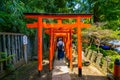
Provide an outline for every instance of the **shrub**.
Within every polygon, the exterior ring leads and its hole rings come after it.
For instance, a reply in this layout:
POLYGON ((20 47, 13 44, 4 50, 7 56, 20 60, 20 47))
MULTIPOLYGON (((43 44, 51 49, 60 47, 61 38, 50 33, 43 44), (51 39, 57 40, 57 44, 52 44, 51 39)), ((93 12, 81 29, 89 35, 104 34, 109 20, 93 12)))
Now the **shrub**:
POLYGON ((98 50, 95 44, 94 46, 92 43, 92 45, 87 48, 94 50, 95 51, 97 51, 98 50))

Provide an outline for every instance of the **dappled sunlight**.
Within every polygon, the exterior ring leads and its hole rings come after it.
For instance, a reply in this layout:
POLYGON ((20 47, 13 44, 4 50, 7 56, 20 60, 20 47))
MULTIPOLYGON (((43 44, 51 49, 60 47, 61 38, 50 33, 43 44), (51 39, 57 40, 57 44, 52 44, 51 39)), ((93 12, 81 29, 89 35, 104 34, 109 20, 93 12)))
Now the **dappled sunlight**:
POLYGON ((64 60, 55 60, 54 64, 54 68, 52 72, 52 80, 71 80, 70 77, 69 73, 69 69, 68 69, 67 65, 66 65, 64 60))
POLYGON ((55 60, 54 64, 53 75, 56 76, 54 75, 59 75, 66 74, 67 73, 68 75, 69 71, 69 70, 67 66, 64 62, 64 60, 55 60))
POLYGON ((86 66, 88 67, 84 66, 82 68, 82 77, 78 77, 78 71, 77 67, 74 67, 73 71, 70 72, 70 75, 73 80, 107 80, 106 74, 105 76, 103 73, 102 73, 97 69, 93 66, 86 66))
POLYGON ((47 77, 47 74, 45 74, 40 77, 43 78, 47 77))
POLYGON ((55 66, 55 67, 54 71, 53 69, 54 73, 53 75, 59 75, 67 73, 69 73, 69 70, 67 66, 55 66))

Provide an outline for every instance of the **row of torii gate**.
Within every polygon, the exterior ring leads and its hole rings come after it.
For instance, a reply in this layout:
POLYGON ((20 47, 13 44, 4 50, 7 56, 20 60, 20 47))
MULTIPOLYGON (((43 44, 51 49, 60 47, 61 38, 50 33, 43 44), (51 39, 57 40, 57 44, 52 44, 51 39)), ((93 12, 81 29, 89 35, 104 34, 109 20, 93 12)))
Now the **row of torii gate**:
POLYGON ((25 13, 26 18, 33 18, 37 19, 37 22, 36 22, 29 24, 28 22, 27 27, 30 28, 37 28, 38 30, 38 71, 41 72, 42 70, 42 48, 43 42, 42 44, 42 39, 43 31, 42 33, 43 28, 47 28, 44 32, 50 35, 50 40, 49 57, 49 69, 52 70, 52 64, 55 51, 57 42, 57 38, 60 37, 62 37, 65 44, 65 47, 66 57, 70 62, 70 68, 71 70, 73 66, 72 65, 72 33, 76 33, 77 35, 77 41, 78 45, 77 43, 78 61, 78 76, 82 76, 82 49, 81 32, 81 28, 89 27, 91 25, 89 24, 83 24, 85 23, 81 21, 84 19, 93 17, 92 16, 92 14, 70 14, 54 13, 55 14, 51 13, 25 13), (54 20, 54 19, 58 21, 55 23, 48 23, 43 21, 43 19, 50 19, 54 20), (65 19, 75 19, 75 22, 73 23, 63 23, 64 18, 65 19), (76 31, 72 28, 77 28, 77 31, 76 31))

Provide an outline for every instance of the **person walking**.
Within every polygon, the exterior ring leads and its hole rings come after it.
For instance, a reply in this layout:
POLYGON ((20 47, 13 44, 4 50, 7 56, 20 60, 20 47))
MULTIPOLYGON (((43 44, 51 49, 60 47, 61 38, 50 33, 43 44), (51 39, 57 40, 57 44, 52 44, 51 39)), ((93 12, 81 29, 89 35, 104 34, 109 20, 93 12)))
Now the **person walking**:
POLYGON ((65 58, 64 57, 64 41, 63 43, 62 38, 59 38, 57 43, 58 53, 58 60, 65 58))

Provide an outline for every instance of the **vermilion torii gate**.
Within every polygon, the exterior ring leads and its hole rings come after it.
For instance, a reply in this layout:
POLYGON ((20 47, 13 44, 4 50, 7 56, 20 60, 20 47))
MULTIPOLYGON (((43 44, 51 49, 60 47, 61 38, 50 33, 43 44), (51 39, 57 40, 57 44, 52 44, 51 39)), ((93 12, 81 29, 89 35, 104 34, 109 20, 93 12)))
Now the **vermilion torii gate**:
MULTIPOLYGON (((65 44, 66 42, 64 49, 66 53, 66 57, 70 62, 70 67, 72 70, 72 34, 71 36, 72 31, 74 33, 76 32, 74 30, 70 31, 72 30, 68 30, 62 29, 64 30, 60 30, 56 29, 58 30, 53 30, 52 33, 53 31, 53 35, 52 34, 51 36, 51 30, 45 30, 44 32, 50 35, 51 37, 52 38, 52 36, 53 36, 53 39, 51 39, 50 38, 50 45, 51 45, 50 48, 50 54, 53 54, 55 50, 54 50, 56 46, 57 42, 56 39, 59 39, 57 38, 62 37, 64 42, 65 44), (53 51, 51 53, 51 47, 53 51), (51 44, 52 42, 55 44, 51 44), (71 45, 71 46, 70 47, 70 45, 71 45)), ((50 55, 50 70, 52 70, 52 66, 53 56, 55 55, 50 55)))
MULTIPOLYGON (((34 24, 27 24, 27 27, 30 28, 38 28, 38 71, 41 72, 42 70, 42 29, 45 28, 49 28, 50 30, 50 36, 51 34, 50 42, 51 40, 50 45, 51 45, 50 48, 50 56, 53 56, 53 47, 52 44, 53 46, 54 31, 53 33, 54 29, 62 28, 63 29, 70 29, 70 33, 67 35, 71 35, 72 31, 71 29, 76 28, 77 28, 77 34, 78 50, 77 48, 78 52, 78 75, 81 76, 82 76, 82 51, 81 36, 81 28, 88 27, 91 25, 89 24, 85 24, 81 21, 85 18, 90 18, 93 16, 90 14, 70 14, 54 13, 47 13, 49 14, 45 13, 46 14, 42 13, 25 13, 23 14, 27 17, 25 18, 35 18, 39 21, 32 23, 34 24), (68 23, 66 24, 61 21, 64 19, 75 19, 76 21, 76 22, 72 24, 68 24, 68 23), (49 23, 43 22, 43 19, 56 19, 57 21, 57 23, 49 23)), ((50 60, 51 63, 52 59, 52 57, 50 60)), ((71 44, 70 46, 72 46, 71 44)))

